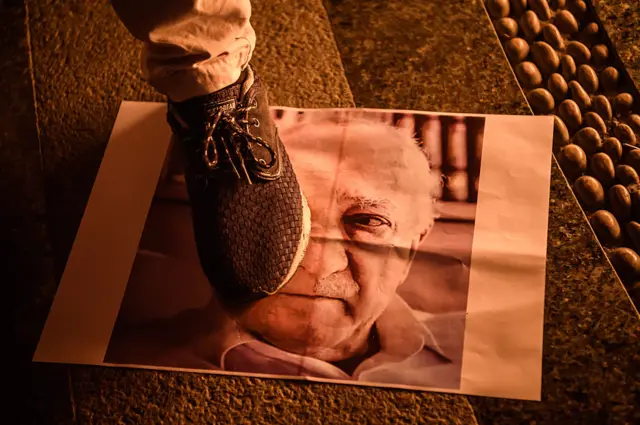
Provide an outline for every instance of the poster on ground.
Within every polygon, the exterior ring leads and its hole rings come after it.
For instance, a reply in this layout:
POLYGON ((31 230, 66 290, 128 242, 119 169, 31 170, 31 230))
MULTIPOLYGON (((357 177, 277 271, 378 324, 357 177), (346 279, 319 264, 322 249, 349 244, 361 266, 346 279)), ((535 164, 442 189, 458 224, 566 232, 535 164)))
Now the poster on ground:
POLYGON ((275 294, 239 307, 227 305, 216 293, 202 270, 196 246, 180 151, 166 122, 166 104, 123 101, 57 293, 33 360, 37 361, 304 380, 534 400, 540 400, 545 273, 553 120, 548 117, 446 114, 417 111, 362 109, 299 109, 273 106, 271 112, 311 212, 311 239, 299 267, 288 283, 275 294))

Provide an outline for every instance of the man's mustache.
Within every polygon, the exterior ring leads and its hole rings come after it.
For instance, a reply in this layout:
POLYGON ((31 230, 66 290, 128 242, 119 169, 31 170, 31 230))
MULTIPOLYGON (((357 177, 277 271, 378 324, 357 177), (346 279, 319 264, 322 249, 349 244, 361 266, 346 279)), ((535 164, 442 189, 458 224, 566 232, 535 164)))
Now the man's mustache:
POLYGON ((358 295, 361 289, 359 285, 348 268, 335 272, 325 277, 319 279, 302 265, 291 280, 279 292, 285 294, 290 294, 307 296, 312 297, 323 297, 344 300, 352 299, 358 295))
POLYGON ((318 296, 347 300, 357 296, 360 291, 360 286, 355 281, 349 271, 341 271, 333 274, 316 282, 313 288, 314 293, 318 296))
MULTIPOLYGON (((313 295, 346 300, 352 299, 358 295, 361 289, 353 275, 351 270, 348 265, 345 270, 337 271, 330 275, 315 282, 313 286, 313 295)), ((367 251, 372 255, 389 256, 392 251, 395 251, 396 255, 410 257, 414 252, 410 249, 402 247, 395 247, 389 244, 379 244, 317 236, 312 235, 311 240, 315 243, 321 244, 326 243, 339 243, 356 247, 361 250, 367 251)), ((304 266, 300 267, 306 275, 307 272, 304 266)))

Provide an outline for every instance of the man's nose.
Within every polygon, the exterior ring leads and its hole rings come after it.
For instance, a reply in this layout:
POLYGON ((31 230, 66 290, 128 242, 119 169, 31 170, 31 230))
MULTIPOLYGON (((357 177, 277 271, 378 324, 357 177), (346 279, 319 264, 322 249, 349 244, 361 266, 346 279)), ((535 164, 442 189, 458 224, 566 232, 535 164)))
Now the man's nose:
POLYGON ((348 260, 342 235, 337 232, 325 232, 320 235, 313 235, 313 231, 302 263, 302 268, 308 273, 318 280, 322 279, 336 272, 344 270, 348 264, 348 260))

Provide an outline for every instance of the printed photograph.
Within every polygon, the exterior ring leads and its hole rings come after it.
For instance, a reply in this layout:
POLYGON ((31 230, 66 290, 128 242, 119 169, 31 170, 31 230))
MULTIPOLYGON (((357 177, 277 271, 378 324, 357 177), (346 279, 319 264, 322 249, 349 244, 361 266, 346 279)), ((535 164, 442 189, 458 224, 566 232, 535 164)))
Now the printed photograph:
POLYGON ((172 142, 148 214, 104 360, 106 364, 152 366, 280 377, 306 377, 352 383, 455 390, 460 389, 472 249, 479 187, 482 145, 486 118, 482 116, 453 116, 387 110, 333 109, 300 109, 275 107, 270 109, 310 212, 310 238, 300 265, 284 286, 273 294, 241 305, 229 302, 214 290, 224 284, 212 281, 212 273, 205 274, 198 254, 180 147, 172 142))

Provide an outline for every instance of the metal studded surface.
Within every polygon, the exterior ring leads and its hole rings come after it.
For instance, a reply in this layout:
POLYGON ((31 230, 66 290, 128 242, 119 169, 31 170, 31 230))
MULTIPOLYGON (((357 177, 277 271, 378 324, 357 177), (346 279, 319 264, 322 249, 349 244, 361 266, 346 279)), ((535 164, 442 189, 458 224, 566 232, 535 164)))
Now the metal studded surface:
POLYGON ((599 241, 604 247, 610 261, 636 304, 640 303, 640 183, 640 151, 637 138, 640 134, 640 108, 638 104, 638 93, 592 5, 584 0, 551 1, 543 0, 528 1, 486 0, 485 5, 509 61, 534 113, 554 116, 554 152, 599 241))

